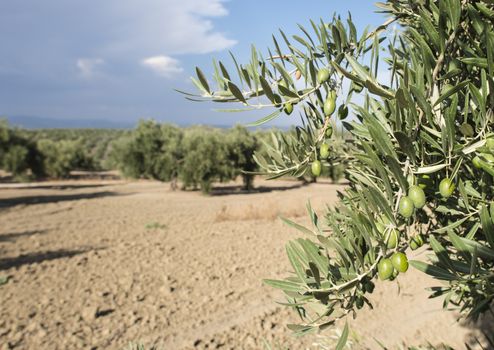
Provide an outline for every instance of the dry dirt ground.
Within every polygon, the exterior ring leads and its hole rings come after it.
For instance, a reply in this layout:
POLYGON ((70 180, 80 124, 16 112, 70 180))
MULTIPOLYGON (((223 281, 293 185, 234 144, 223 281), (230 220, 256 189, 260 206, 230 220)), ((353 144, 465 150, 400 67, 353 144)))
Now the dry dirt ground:
MULTIPOLYGON (((262 285, 261 279, 286 276, 290 270, 284 251, 284 242, 302 235, 283 225, 277 217, 280 213, 306 223, 305 204, 309 199, 318 210, 334 202, 340 186, 325 184, 302 186, 295 182, 281 181, 274 182, 256 181, 261 191, 251 194, 238 194, 233 185, 216 190, 214 195, 205 196, 197 192, 171 192, 167 184, 154 182, 79 181, 59 183, 39 183, 26 188, 0 187, 0 274, 9 276, 8 283, 0 287, 0 349, 127 349, 129 342, 138 342, 161 349, 263 349, 263 340, 292 349, 317 349, 313 342, 326 343, 331 350, 337 330, 328 331, 322 336, 299 340, 292 337, 284 325, 298 319, 293 313, 275 304, 274 300, 283 300, 278 292, 262 285)), ((378 349, 376 339, 391 349, 397 348, 403 341, 416 345, 429 341, 434 344, 445 342, 460 350, 480 328, 492 335, 492 324, 487 318, 475 327, 455 323, 455 314, 441 311, 441 300, 428 300, 423 285, 435 283, 419 273, 411 271, 398 278, 398 283, 379 283, 373 297, 375 311, 364 310, 352 324, 351 343, 353 349, 378 349)))

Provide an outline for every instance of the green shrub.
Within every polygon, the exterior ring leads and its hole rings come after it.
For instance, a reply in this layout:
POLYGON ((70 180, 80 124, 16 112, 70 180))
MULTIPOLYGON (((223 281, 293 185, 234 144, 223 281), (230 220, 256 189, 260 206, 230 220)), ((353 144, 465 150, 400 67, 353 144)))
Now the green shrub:
POLYGON ((230 160, 235 171, 234 176, 242 175, 244 187, 246 190, 250 190, 253 186, 254 177, 253 173, 258 170, 257 165, 253 158, 254 152, 258 149, 259 145, 256 136, 243 127, 239 126, 235 126, 234 128, 228 131, 226 141, 228 149, 228 159, 230 160))
POLYGON ((211 190, 212 183, 216 181, 223 182, 232 180, 241 175, 243 179, 245 188, 251 189, 253 181, 253 172, 257 170, 257 165, 253 159, 253 155, 258 146, 257 137, 246 129, 239 126, 227 131, 210 128, 198 127, 183 129, 167 124, 161 124, 151 120, 139 122, 136 129, 118 139, 112 144, 111 161, 126 177, 155 179, 161 181, 170 181, 181 180, 183 188, 199 188, 206 193, 211 190))
POLYGON ((110 129, 36 129, 34 130, 19 130, 23 137, 34 143, 40 140, 47 139, 55 142, 64 140, 71 141, 79 141, 87 158, 92 160, 88 163, 88 168, 79 170, 112 170, 114 165, 110 158, 111 149, 113 141, 128 133, 124 130, 110 129))
POLYGON ((154 179, 162 181, 169 181, 176 177, 178 172, 178 163, 182 156, 181 144, 183 136, 183 132, 180 128, 166 124, 160 124, 151 120, 140 121, 136 129, 114 142, 112 146, 112 152, 111 156, 113 161, 124 176, 132 178, 143 178, 154 179))
POLYGON ((10 172, 15 175, 19 175, 25 173, 29 169, 28 158, 29 151, 27 147, 20 145, 14 145, 9 147, 8 151, 4 153, 3 157, 3 166, 5 170, 10 172))
POLYGON ((43 166, 45 174, 54 178, 64 178, 69 176, 71 171, 75 170, 88 169, 92 169, 91 160, 85 153, 81 141, 70 141, 68 140, 54 141, 46 139, 42 139, 37 142, 37 147, 43 158, 43 166))
POLYGON ((389 18, 377 30, 358 33, 350 17, 345 22, 335 15, 329 22, 312 23, 312 36, 306 28, 303 35, 276 41, 273 46, 277 56, 264 60, 253 48, 251 62, 239 66, 237 84, 225 67, 215 69, 214 78, 222 90, 212 92, 203 71, 197 69, 196 85, 201 93, 194 98, 222 102, 240 101, 246 109, 270 107, 275 110, 257 124, 273 119, 282 114, 288 104, 298 104, 304 115, 304 121, 295 134, 276 136, 264 157, 255 156, 261 169, 271 178, 287 175, 302 176, 319 162, 318 150, 323 142, 331 143, 332 137, 327 134, 331 119, 337 118, 351 135, 354 148, 344 158, 349 187, 340 197, 339 206, 326 212, 324 221, 311 211, 312 228, 305 228, 287 221, 311 237, 288 242, 288 257, 295 273, 284 280, 265 280, 268 285, 283 290, 290 304, 303 316, 303 324, 290 326, 298 335, 328 328, 338 320, 354 314, 371 303, 367 297, 374 289, 374 284, 395 280, 408 264, 443 283, 432 289, 431 297, 444 297, 444 308, 456 307, 463 317, 475 319, 490 309, 494 296, 494 54, 494 4, 490 1, 433 0, 429 1, 388 0, 377 5, 389 18), (393 264, 391 257, 410 248, 415 249, 423 243, 433 253, 429 263, 414 261, 393 264), (423 208, 408 197, 412 185, 415 199, 420 187, 424 192, 426 203, 423 208), (385 30, 396 23, 401 26, 391 33, 385 30), (305 80, 304 88, 295 82, 299 76, 305 80), (259 89, 267 99, 259 102, 259 89), (388 72, 390 79, 383 79, 383 72, 388 72), (352 116, 346 120, 348 107, 352 116))
POLYGON ((214 130, 206 130, 198 127, 187 130, 184 137, 182 146, 185 151, 178 171, 179 178, 185 188, 191 187, 195 189, 199 187, 205 193, 210 192, 213 181, 225 182, 234 179, 236 175, 236 171, 234 167, 234 163, 229 157, 229 150, 228 145, 222 132, 214 130))
POLYGON ((42 160, 42 156, 38 151, 35 144, 30 140, 24 137, 19 130, 10 128, 5 120, 0 120, 0 167, 6 171, 12 173, 13 177, 19 179, 25 179, 31 176, 38 177, 43 175, 42 160))

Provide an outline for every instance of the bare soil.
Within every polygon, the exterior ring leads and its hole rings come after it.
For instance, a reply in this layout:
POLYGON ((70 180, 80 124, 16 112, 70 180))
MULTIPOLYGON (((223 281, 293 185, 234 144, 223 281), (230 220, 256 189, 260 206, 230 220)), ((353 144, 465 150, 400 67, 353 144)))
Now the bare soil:
MULTIPOLYGON (((291 271, 283 249, 286 241, 303 235, 285 226, 277 219, 280 214, 307 224, 305 205, 309 199, 313 206, 322 212, 326 204, 334 204, 341 186, 326 184, 301 185, 290 181, 257 181, 258 191, 250 194, 239 192, 238 183, 219 187, 209 197, 196 192, 173 192, 163 183, 85 180, 87 181, 47 182, 28 186, 6 185, 0 188, 0 275, 9 276, 8 283, 0 287, 0 349, 126 349, 131 341, 164 349, 262 349, 265 341, 291 349, 321 348, 323 343, 331 350, 341 325, 320 335, 296 340, 284 326, 297 320, 295 313, 276 304, 275 300, 283 301, 281 294, 261 283, 262 278, 284 277, 291 271)), ((480 336, 481 329, 492 336, 492 318, 485 318, 475 325, 457 324, 455 312, 443 312, 441 299, 429 300, 424 287, 438 284, 422 274, 412 270, 398 278, 398 283, 378 283, 373 298, 374 311, 366 307, 352 323, 350 342, 354 349, 379 349, 376 339, 392 350, 402 344, 447 343, 460 350, 467 341, 475 349, 472 336, 480 336)), ((425 251, 419 251, 413 254, 424 259, 425 251)))

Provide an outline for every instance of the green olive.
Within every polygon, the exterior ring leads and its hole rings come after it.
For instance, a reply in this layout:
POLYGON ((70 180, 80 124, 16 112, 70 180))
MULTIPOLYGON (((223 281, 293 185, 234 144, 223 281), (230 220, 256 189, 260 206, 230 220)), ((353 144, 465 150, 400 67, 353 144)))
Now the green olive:
POLYGON ((312 163, 311 168, 311 169, 313 176, 317 177, 320 176, 322 168, 321 162, 318 160, 316 160, 312 163))
POLYGON ((322 159, 326 159, 328 158, 330 154, 329 149, 329 145, 325 143, 323 143, 320 148, 320 156, 322 159))
POLYGON ((393 264, 392 264, 391 260, 387 258, 383 258, 378 264, 378 275, 381 280, 386 280, 392 277, 394 270, 393 264))
POLYGON ((425 204, 426 203, 426 199, 424 191, 418 186, 411 186, 408 192, 408 197, 412 200, 414 207, 418 209, 422 208, 425 204))
POLYGON ((328 96, 328 97, 325 102, 323 107, 324 113, 324 114, 326 117, 330 117, 334 112, 336 108, 335 98, 331 97, 333 96, 328 96))
POLYGON ((331 138, 331 137, 333 133, 333 128, 331 124, 330 123, 327 127, 325 134, 325 135, 327 138, 331 138))
POLYGON ((286 103, 284 109, 285 113, 288 115, 290 115, 293 111, 293 105, 290 103, 286 103))
POLYGON ((481 160, 479 156, 475 156, 472 160, 472 163, 475 168, 480 169, 481 169, 481 160))
POLYGON ((405 196, 400 199, 399 206, 399 213, 405 218, 409 218, 413 215, 414 209, 414 202, 409 197, 405 196))
POLYGON ((445 198, 446 198, 450 197, 453 193, 455 189, 455 186, 451 179, 447 178, 444 178, 440 183, 439 187, 439 191, 442 197, 445 198))
POLYGON ((393 249, 397 247, 398 246, 399 238, 399 231, 398 231, 395 229, 391 229, 388 233, 386 241, 386 245, 388 249, 393 249))
POLYGON ((409 245, 412 250, 415 250, 421 247, 424 243, 423 239, 421 235, 416 235, 418 236, 411 237, 409 245))
POLYGON ((390 225, 391 223, 391 222, 388 217, 384 214, 383 214, 379 217, 378 221, 385 225, 390 225))
POLYGON ((407 271, 409 266, 408 260, 406 255, 402 252, 397 252, 392 255, 391 260, 394 268, 399 272, 403 273, 407 271))
POLYGON ((380 222, 376 221, 375 224, 378 232, 382 234, 381 235, 383 234, 386 228, 385 225, 380 222))
POLYGON ((324 68, 322 69, 320 69, 317 74, 317 80, 319 84, 323 84, 324 83, 329 79, 330 75, 330 73, 328 69, 324 68))

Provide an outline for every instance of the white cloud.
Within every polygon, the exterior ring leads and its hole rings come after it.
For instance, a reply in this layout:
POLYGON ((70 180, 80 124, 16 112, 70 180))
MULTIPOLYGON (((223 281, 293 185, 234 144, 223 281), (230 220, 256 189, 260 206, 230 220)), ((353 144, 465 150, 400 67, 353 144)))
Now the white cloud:
MULTIPOLYGON (((156 57, 164 53, 169 57, 179 58, 190 54, 206 54, 227 49, 237 43, 229 34, 218 28, 217 20, 228 15, 227 0, 91 0, 81 1, 49 0, 41 2, 36 0, 0 1, 0 41, 5 52, 0 59, 0 70, 12 73, 18 71, 30 79, 34 77, 44 80, 60 81, 62 77, 88 80, 100 77, 104 67, 104 77, 109 80, 132 79, 142 68, 141 59, 156 57)), ((168 75, 180 69, 180 65, 166 59, 162 63, 151 62, 154 66, 167 67, 154 69, 164 75, 168 75)))
POLYGON ((164 77, 168 78, 175 74, 182 73, 183 69, 180 65, 179 61, 171 57, 163 55, 155 56, 146 58, 141 61, 142 65, 152 70, 157 74, 164 77))
POLYGON ((97 70, 97 67, 103 64, 104 64, 104 60, 100 58, 79 58, 76 63, 80 76, 86 79, 88 79, 92 78, 95 74, 97 70))
POLYGON ((200 54, 223 50, 236 44, 236 41, 230 38, 225 34, 215 29, 212 19, 228 15, 228 11, 224 5, 224 0, 144 0, 140 1, 130 0, 112 0, 111 13, 112 20, 118 28, 118 34, 106 48, 110 52, 126 52, 138 48, 151 55, 155 52, 166 52, 170 54, 200 54))

